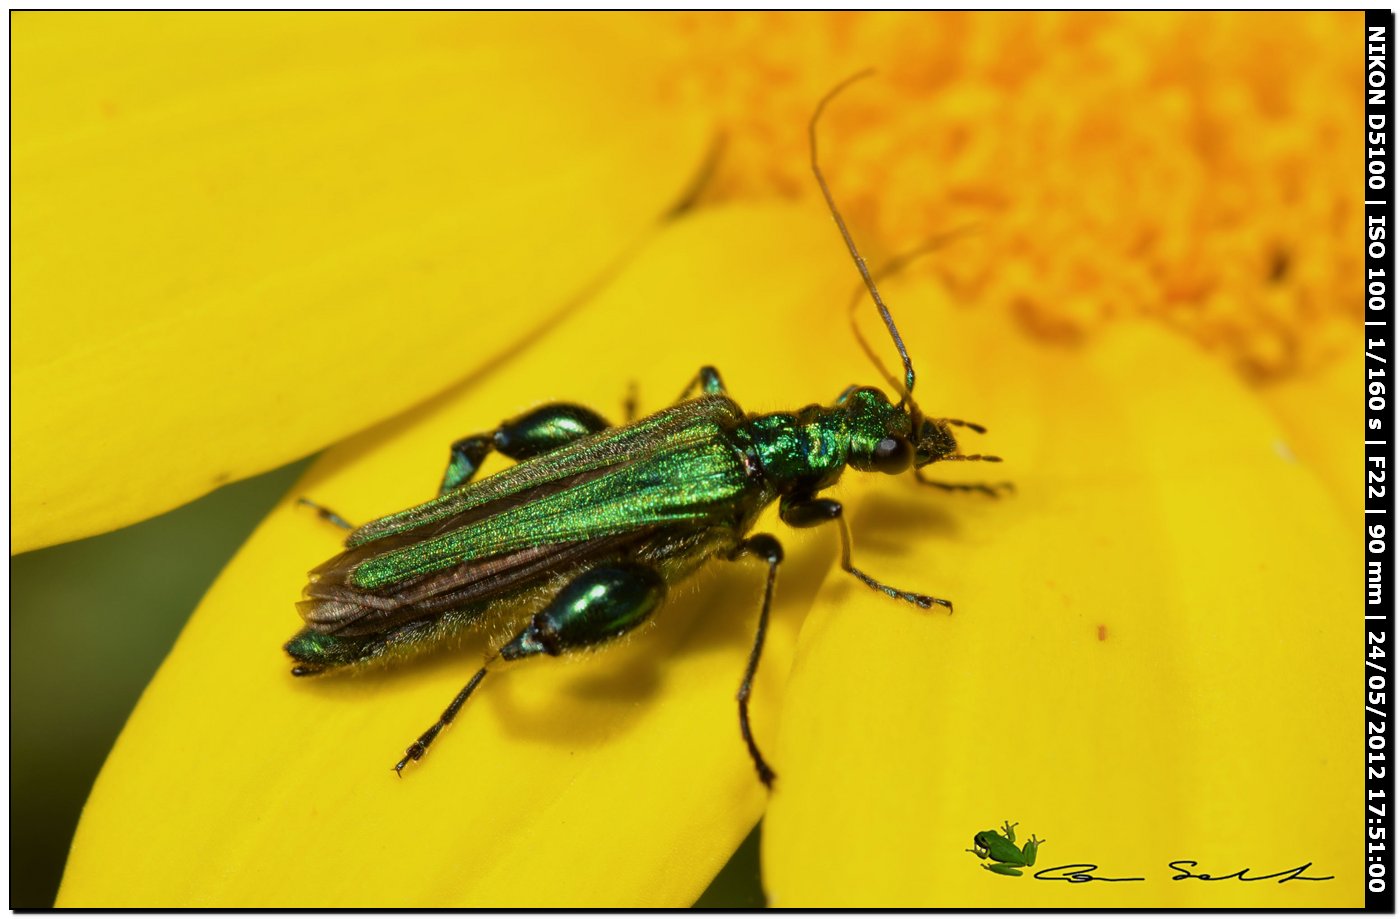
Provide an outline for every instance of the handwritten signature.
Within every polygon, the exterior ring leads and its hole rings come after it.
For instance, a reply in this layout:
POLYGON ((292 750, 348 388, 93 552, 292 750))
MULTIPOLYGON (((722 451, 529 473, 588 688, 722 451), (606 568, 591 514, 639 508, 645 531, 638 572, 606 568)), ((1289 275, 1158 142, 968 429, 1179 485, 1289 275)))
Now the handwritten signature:
MULTIPOLYGON (((1316 877, 1306 876, 1303 872, 1312 867, 1312 863, 1308 862, 1296 867, 1262 875, 1252 875, 1253 868, 1246 867, 1229 874, 1218 875, 1190 870, 1199 866, 1198 861, 1182 859, 1169 862, 1168 866, 1176 872, 1170 879, 1174 881, 1190 880, 1211 881, 1235 880, 1250 882, 1254 881, 1275 880, 1279 883, 1291 881, 1321 881, 1332 880, 1335 876, 1316 877)), ((1072 863, 1038 870, 1034 875, 1037 880, 1060 881, 1071 883, 1145 881, 1145 877, 1107 877, 1094 874, 1100 867, 1095 863, 1072 863)))

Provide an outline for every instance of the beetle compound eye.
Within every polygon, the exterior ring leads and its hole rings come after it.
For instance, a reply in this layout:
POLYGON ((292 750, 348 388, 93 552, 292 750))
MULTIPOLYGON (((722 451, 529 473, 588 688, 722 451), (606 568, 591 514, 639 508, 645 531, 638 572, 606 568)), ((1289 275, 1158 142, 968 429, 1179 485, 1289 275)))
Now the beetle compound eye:
POLYGON ((871 460, 871 469, 893 475, 907 471, 912 462, 914 450, 911 442, 902 437, 888 437, 881 440, 874 449, 871 460))

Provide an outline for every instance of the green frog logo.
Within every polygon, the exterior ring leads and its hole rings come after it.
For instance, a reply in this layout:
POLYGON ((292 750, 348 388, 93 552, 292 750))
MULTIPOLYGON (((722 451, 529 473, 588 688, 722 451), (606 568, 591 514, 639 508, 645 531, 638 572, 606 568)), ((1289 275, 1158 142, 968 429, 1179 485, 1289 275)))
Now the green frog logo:
POLYGON ((1033 834, 1020 850, 1015 846, 1016 838, 1014 827, 1018 824, 1005 822, 1001 833, 991 830, 976 833, 973 838, 975 847, 965 850, 990 863, 981 865, 985 870, 1008 876, 1019 876, 1023 874, 1021 868, 1034 866, 1038 848, 1046 840, 1038 840, 1033 834))

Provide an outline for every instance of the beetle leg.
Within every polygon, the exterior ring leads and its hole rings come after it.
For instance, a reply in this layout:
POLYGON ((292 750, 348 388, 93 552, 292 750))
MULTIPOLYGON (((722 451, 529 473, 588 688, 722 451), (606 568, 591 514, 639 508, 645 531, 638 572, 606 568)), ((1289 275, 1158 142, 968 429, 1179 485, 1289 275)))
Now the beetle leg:
POLYGON ((787 495, 780 500, 780 517, 787 524, 798 528, 816 526, 829 521, 836 521, 840 528, 842 548, 841 568, 867 585, 893 598, 906 601, 926 610, 936 604, 946 607, 951 613, 953 606, 950 601, 926 595, 901 590, 877 581, 853 566, 851 559, 851 538, 848 526, 843 515, 843 507, 838 501, 806 495, 787 495))
POLYGON ((468 698, 485 676, 489 665, 497 657, 510 661, 539 654, 558 656, 568 651, 594 647, 619 636, 641 624, 660 604, 666 593, 666 583, 654 569, 634 562, 620 561, 585 570, 564 586, 547 605, 533 616, 529 624, 510 641, 496 651, 458 694, 436 722, 412 744, 394 768, 399 774, 410 761, 420 760, 441 731, 452 722, 468 698))
POLYGON ((619 636, 641 624, 659 605, 666 593, 666 583, 654 569, 636 562, 617 561, 585 570, 562 588, 545 608, 534 615, 530 623, 499 651, 500 656, 508 661, 541 654, 558 656, 568 651, 594 647, 619 636))
POLYGON ((690 381, 676 401, 681 402, 686 401, 698 390, 705 395, 722 395, 727 394, 727 390, 723 383, 719 373, 715 367, 708 365, 701 367, 696 377, 690 381))
POLYGON ((439 496, 469 482, 475 475, 488 454, 494 451, 518 461, 544 454, 589 434, 603 430, 611 425, 591 409, 568 403, 551 403, 504 422, 496 430, 463 438, 452 445, 450 458, 439 488, 439 496))
POLYGON ((1000 498, 1003 490, 1008 494, 1016 492, 1014 483, 1007 481, 992 483, 951 483, 930 479, 926 477, 923 470, 916 468, 914 473, 916 478, 921 484, 952 492, 978 492, 994 498, 1000 498))
POLYGON ((776 538, 767 534, 759 534, 742 541, 728 556, 732 560, 751 555, 757 557, 769 566, 764 596, 753 645, 738 695, 739 714, 741 733, 759 776, 764 785, 771 788, 776 775, 763 758, 753 737, 749 721, 748 704, 754 679, 764 644, 776 579, 777 569, 783 558, 783 550, 776 538))
POLYGON ((487 672, 487 666, 482 666, 444 711, 437 721, 408 748, 405 755, 393 768, 401 777, 402 771, 409 762, 420 760, 440 732, 453 721, 468 698, 484 678, 487 672))
POLYGON ((297 503, 313 508, 321 519, 325 520, 333 525, 346 530, 352 530, 356 527, 340 515, 329 508, 315 503, 304 497, 299 497, 297 503))

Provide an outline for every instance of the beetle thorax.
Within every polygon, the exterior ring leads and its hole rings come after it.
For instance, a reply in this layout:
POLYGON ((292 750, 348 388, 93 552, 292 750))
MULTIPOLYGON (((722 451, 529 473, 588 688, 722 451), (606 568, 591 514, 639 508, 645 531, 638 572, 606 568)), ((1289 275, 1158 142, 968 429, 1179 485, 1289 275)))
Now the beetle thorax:
POLYGON ((893 404, 877 389, 860 388, 847 391, 831 406, 811 405, 792 413, 778 413, 752 417, 744 424, 742 433, 748 452, 757 462, 763 474, 781 494, 794 491, 814 492, 834 483, 847 466, 864 471, 895 471, 889 467, 901 463, 906 470, 913 456, 888 456, 892 437, 907 446, 911 425, 909 412, 893 404))
POLYGON ((813 404, 796 412, 777 413, 751 417, 738 433, 745 442, 746 451, 756 462, 763 475, 780 494, 798 491, 815 491, 834 483, 846 466, 849 440, 846 433, 843 412, 813 404))

